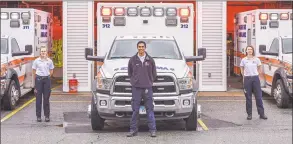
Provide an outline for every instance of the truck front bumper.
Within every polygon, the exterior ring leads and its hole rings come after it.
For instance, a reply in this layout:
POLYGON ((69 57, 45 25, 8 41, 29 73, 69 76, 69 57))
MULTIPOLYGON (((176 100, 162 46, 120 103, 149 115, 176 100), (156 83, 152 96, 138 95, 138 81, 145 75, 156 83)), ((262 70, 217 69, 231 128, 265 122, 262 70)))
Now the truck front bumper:
MULTIPOLYGON (((154 101, 154 112, 156 120, 162 120, 181 119, 189 117, 192 111, 194 102, 195 102, 195 97, 198 93, 187 93, 189 94, 184 94, 177 96, 157 96, 153 97, 154 101)), ((97 93, 93 93, 94 96, 96 100, 96 106, 99 114, 103 119, 110 120, 130 120, 131 116, 132 116, 131 97, 127 96, 111 96, 103 94, 97 93)), ((141 120, 142 119, 146 119, 146 115, 140 115, 141 120)), ((88 111, 89 117, 90 115, 90 109, 91 107, 89 105, 88 111)))

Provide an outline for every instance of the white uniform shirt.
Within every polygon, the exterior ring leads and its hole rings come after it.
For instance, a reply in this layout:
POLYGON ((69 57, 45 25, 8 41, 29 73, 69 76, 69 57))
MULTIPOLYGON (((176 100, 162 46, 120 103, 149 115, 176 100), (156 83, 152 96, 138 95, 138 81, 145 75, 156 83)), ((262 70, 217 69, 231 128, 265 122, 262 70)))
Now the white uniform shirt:
POLYGON ((262 65, 261 64, 261 62, 259 58, 255 57, 251 59, 249 59, 246 57, 244 57, 241 61, 240 66, 243 67, 244 67, 244 76, 257 76, 259 75, 258 70, 258 66, 262 65))
POLYGON ((54 65, 51 59, 49 58, 46 59, 48 60, 42 60, 40 57, 36 59, 33 63, 32 68, 36 70, 36 75, 41 76, 49 76, 50 74, 50 70, 54 69, 54 65))
POLYGON ((144 62, 146 55, 145 53, 143 56, 140 56, 138 53, 138 56, 142 63, 144 62))

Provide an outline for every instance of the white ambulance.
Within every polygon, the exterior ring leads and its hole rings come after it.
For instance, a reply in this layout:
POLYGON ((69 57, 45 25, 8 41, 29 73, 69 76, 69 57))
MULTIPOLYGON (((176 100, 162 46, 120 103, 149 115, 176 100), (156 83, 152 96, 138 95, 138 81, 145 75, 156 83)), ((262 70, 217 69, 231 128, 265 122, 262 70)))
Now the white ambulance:
POLYGON ((40 54, 40 48, 45 47, 51 49, 52 45, 51 28, 51 17, 49 13, 42 11, 34 9, 26 8, 1 8, 1 78, 1 100, 3 104, 5 109, 11 110, 15 108, 20 97, 26 94, 31 91, 34 87, 34 79, 32 73, 32 63, 40 54))
POLYGON ((276 100, 279 107, 287 107, 289 103, 289 95, 292 95, 292 27, 292 9, 258 9, 237 14, 235 18, 235 30, 234 65, 234 72, 237 76, 241 74, 240 69, 240 63, 242 58, 245 57, 245 49, 249 44, 255 48, 255 55, 260 58, 263 64, 263 68, 265 76, 265 88, 263 88, 263 91, 273 96, 276 100), (262 52, 267 51, 269 52, 262 52))
MULTIPOLYGON (((93 49, 87 47, 85 51, 85 56, 87 60, 98 61, 99 69, 92 88, 92 94, 93 94, 91 107, 89 107, 92 129, 97 130, 103 129, 105 120, 129 120, 132 114, 131 101, 131 87, 127 70, 129 58, 137 53, 137 42, 141 40, 146 42, 146 51, 154 58, 157 69, 157 78, 154 83, 153 88, 154 109, 156 120, 184 119, 186 122, 186 130, 197 130, 197 119, 199 115, 197 105, 197 91, 194 87, 193 68, 192 68, 196 61, 200 61, 205 59, 206 52, 203 48, 198 50, 197 56, 193 56, 194 52, 194 4, 183 3, 98 3, 97 8, 98 37, 97 44, 97 56, 93 56, 93 49)), ((142 101, 140 111, 141 119, 145 119, 146 111, 142 101)))

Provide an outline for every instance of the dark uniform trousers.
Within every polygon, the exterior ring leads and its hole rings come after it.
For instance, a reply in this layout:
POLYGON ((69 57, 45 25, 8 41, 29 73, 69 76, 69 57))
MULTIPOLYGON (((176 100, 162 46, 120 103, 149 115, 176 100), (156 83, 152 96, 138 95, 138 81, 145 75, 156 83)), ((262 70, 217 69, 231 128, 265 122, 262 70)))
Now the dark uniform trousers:
POLYGON ((141 102, 142 98, 143 99, 146 110, 148 122, 148 126, 150 131, 156 131, 156 125, 155 120, 154 113, 153 96, 152 98, 153 93, 152 88, 144 88, 132 87, 132 98, 131 103, 133 112, 130 124, 130 131, 137 132, 138 130, 137 124, 138 122, 139 114, 139 110, 141 102))
POLYGON ((256 102, 257 110, 259 115, 263 115, 264 114, 264 110, 262 98, 262 92, 261 87, 260 80, 258 76, 245 76, 244 79, 244 91, 246 98, 246 111, 248 115, 251 115, 252 113, 252 93, 254 93, 256 102))
POLYGON ((37 91, 36 96, 36 115, 37 117, 41 117, 42 105, 42 98, 44 101, 43 100, 43 105, 44 113, 45 117, 49 117, 50 115, 50 105, 49 100, 51 92, 51 81, 49 76, 45 77, 40 76, 36 76, 35 83, 35 87, 37 91))

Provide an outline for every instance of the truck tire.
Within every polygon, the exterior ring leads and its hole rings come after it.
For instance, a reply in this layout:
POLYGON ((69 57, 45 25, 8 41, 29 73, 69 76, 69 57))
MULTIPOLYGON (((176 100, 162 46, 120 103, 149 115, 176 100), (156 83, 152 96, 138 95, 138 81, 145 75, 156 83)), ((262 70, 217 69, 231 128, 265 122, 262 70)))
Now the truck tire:
POLYGON ((18 87, 17 89, 17 86, 15 80, 11 80, 7 93, 4 95, 3 100, 4 109, 7 110, 14 110, 17 104, 17 102, 20 96, 20 92, 18 87))
POLYGON ((197 128, 197 115, 198 117, 197 112, 197 98, 195 101, 195 104, 193 104, 193 108, 191 113, 190 116, 186 119, 184 120, 186 121, 185 125, 185 129, 188 131, 193 131, 195 130, 196 132, 197 128))
POLYGON ((277 107, 282 108, 288 108, 290 100, 289 97, 290 96, 286 93, 283 82, 282 83, 281 79, 278 79, 276 82, 276 84, 272 91, 272 96, 273 94, 275 101, 276 99, 277 107))
POLYGON ((100 117, 97 110, 96 105, 94 102, 94 98, 92 98, 91 107, 91 122, 92 130, 102 130, 104 127, 104 122, 105 120, 100 117))

